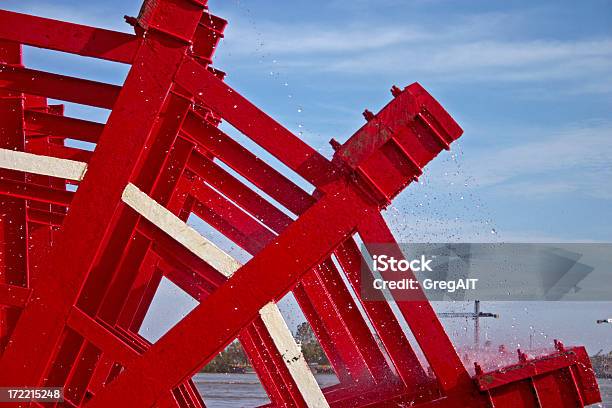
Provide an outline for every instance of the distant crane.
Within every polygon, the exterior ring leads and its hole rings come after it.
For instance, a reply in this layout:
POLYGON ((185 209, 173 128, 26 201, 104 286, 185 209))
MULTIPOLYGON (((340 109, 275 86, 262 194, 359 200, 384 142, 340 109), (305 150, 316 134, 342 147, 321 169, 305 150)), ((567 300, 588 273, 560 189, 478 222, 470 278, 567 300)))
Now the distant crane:
POLYGON ((441 318, 463 318, 474 319, 474 345, 477 350, 480 344, 480 318, 488 317, 499 318, 499 315, 494 313, 480 312, 480 301, 475 299, 474 304, 474 312, 442 312, 437 314, 441 318))

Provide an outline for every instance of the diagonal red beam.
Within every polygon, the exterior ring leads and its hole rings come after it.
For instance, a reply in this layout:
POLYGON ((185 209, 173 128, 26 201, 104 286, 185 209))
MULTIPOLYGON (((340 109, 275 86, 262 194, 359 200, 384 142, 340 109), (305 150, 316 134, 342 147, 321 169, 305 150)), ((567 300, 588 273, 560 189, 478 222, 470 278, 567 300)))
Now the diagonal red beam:
POLYGON ((35 70, 16 66, 0 64, 0 87, 18 92, 47 97, 111 110, 122 87, 114 85, 35 70))
MULTIPOLYGON (((314 274, 306 275, 303 281, 304 287, 308 290, 309 284, 318 284, 318 290, 326 293, 332 303, 329 310, 341 323, 343 328, 346 332, 346 337, 359 352, 361 356, 360 360, 365 362, 365 365, 371 373, 372 379, 378 384, 378 388, 382 389, 386 386, 397 385, 398 379, 390 369, 388 364, 383 355, 380 348, 350 294, 333 262, 328 259, 316 269, 314 274)), ((340 330, 333 327, 332 333, 340 330)))
MULTIPOLYGON (((281 399, 271 401, 278 406, 308 407, 308 406, 297 386, 288 369, 283 355, 279 351, 275 345, 269 331, 260 317, 257 317, 249 327, 250 330, 245 330, 241 333, 251 331, 253 341, 268 366, 268 371, 274 378, 273 382, 274 386, 281 395, 281 399)), ((242 334, 238 337, 241 342, 244 336, 242 334)))
POLYGON ((387 302, 378 302, 364 301, 361 297, 362 273, 361 266, 365 261, 362 257, 356 244, 353 239, 349 239, 336 249, 335 254, 341 267, 344 271, 349 282, 354 292, 361 300, 365 311, 369 318, 381 341, 385 347, 399 375, 407 386, 418 387, 431 381, 426 374, 411 345, 407 339, 392 310, 387 302))
POLYGON ((300 214, 314 203, 314 199, 307 193, 296 185, 286 177, 232 139, 223 132, 192 112, 187 116, 183 125, 183 130, 195 141, 228 166, 262 190, 271 197, 280 202, 295 214, 300 214))
MULTIPOLYGON (((299 282, 304 294, 314 306, 316 313, 320 318, 324 328, 329 334, 331 341, 343 363, 351 379, 341 383, 347 385, 356 383, 361 384, 365 387, 373 385, 377 377, 372 375, 376 368, 370 364, 371 359, 380 356, 380 351, 367 357, 363 354, 371 343, 366 345, 361 350, 353 340, 354 333, 350 333, 336 307, 335 300, 325 288, 319 277, 319 271, 324 266, 320 265, 312 271, 304 275, 299 282)), ((389 374, 387 364, 383 363, 379 371, 388 371, 384 374, 389 374)), ((383 375, 387 383, 394 383, 392 376, 383 375)), ((304 302, 299 293, 295 298, 300 305, 304 302)), ((361 319, 358 324, 366 325, 361 319)))
POLYGON ((128 64, 132 62, 135 53, 139 45, 140 38, 135 35, 82 25, 8 11, 0 9, 0 38, 21 44, 97 58, 128 64))
POLYGON ((57 143, 50 143, 44 139, 37 139, 35 138, 28 141, 28 152, 31 153, 45 156, 76 161, 84 163, 88 163, 92 156, 93 152, 91 151, 70 147, 57 143))
POLYGON ((125 365, 134 359, 139 353, 123 342, 112 332, 95 320, 77 308, 73 308, 67 320, 67 325, 78 333, 85 337, 91 342, 106 353, 111 356, 113 360, 123 365, 125 365))
POLYGON ((334 173, 334 168, 328 160, 313 148, 309 146, 237 92, 231 88, 206 68, 193 59, 187 59, 180 68, 177 74, 176 80, 178 84, 193 92, 194 97, 227 121, 313 185, 318 186, 325 184, 334 173))
POLYGON ((187 164, 190 169, 213 187, 232 199, 237 204, 265 224, 276 230, 281 230, 287 227, 292 220, 276 207, 264 199, 211 160, 194 151, 187 164))
POLYGON ((12 285, 8 284, 0 283, 0 305, 15 307, 23 307, 31 293, 31 289, 20 286, 12 285))
POLYGON ((303 287, 302 283, 299 283, 291 290, 300 308, 311 327, 323 350, 329 361, 340 384, 350 384, 353 380, 347 363, 341 358, 341 354, 337 346, 333 341, 333 337, 328 331, 324 324, 324 320, 315 307, 315 306, 303 287))
POLYGON ((65 214, 58 213, 29 208, 27 212, 27 221, 47 226, 57 227, 61 227, 65 214))
POLYGON ((238 339, 244 350, 269 398, 272 406, 288 406, 291 402, 291 396, 286 390, 278 369, 274 362, 270 357, 267 348, 261 347, 263 342, 256 329, 251 325, 242 331, 238 339))
POLYGON ((222 232, 231 240, 238 243, 246 250, 252 253, 256 253, 274 238, 274 234, 233 204, 209 187, 205 185, 201 185, 196 187, 192 193, 198 201, 193 208, 193 212, 218 230, 222 232), (240 228, 233 227, 238 224, 240 228))
POLYGON ((0 179, 0 194, 5 195, 52 204, 62 205, 67 206, 71 201, 74 193, 66 190, 61 190, 46 186, 42 186, 31 183, 27 183, 8 179, 0 179))
POLYGON ((46 113, 44 112, 26 109, 25 114, 25 127, 28 132, 39 132, 51 137, 68 138, 93 143, 97 143, 104 128, 104 124, 75 118, 46 113))
MULTIPOLYGON (((396 301, 397 305, 434 372, 442 389, 447 393, 451 393, 471 388, 472 381, 431 305, 422 291, 415 291, 414 300, 408 301, 396 301)), ((366 246, 370 249, 374 246, 380 250, 380 245, 385 244, 385 249, 397 259, 402 259, 403 255, 384 219, 380 214, 376 212, 359 224, 358 232, 366 246)), ((383 279, 392 279, 391 272, 381 272, 383 279)), ((400 290, 391 290, 391 296, 396 297, 401 296, 400 290)))

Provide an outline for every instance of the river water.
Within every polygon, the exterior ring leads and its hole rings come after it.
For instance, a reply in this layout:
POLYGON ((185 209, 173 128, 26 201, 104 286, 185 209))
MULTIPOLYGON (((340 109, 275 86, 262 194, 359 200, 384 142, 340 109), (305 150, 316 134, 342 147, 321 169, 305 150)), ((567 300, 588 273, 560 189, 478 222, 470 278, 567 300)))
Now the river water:
POLYGON ((600 379, 598 380, 600 388, 600 391, 602 395, 603 404, 598 405, 607 408, 612 408, 612 379, 600 379))
MULTIPOLYGON (((207 373, 198 373, 193 379, 208 408, 226 408, 253 407, 265 404, 270 402, 256 375, 257 374, 229 374, 207 373)), ((315 375, 317 381, 321 387, 326 387, 337 383, 336 375, 326 374, 315 375)))
MULTIPOLYGON (((228 408, 253 407, 268 403, 269 401, 256 375, 252 374, 207 374, 201 373, 194 376, 194 381, 208 408, 228 408)), ((612 408, 612 379, 601 379, 599 382, 604 403, 595 405, 592 407, 599 407, 612 408)), ((318 383, 323 387, 331 385, 337 381, 335 375, 317 375, 316 378, 318 383)))

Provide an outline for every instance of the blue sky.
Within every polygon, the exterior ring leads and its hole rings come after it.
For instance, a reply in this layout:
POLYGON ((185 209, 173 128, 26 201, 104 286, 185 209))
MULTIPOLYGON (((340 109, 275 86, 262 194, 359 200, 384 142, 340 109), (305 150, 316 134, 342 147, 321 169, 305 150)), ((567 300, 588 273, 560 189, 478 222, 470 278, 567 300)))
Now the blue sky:
MULTIPOLYGON (((488 240, 492 228, 498 234, 492 239, 555 241, 612 240, 612 137, 612 76, 612 5, 608 2, 589 1, 588 7, 574 2, 505 2, 471 1, 459 3, 434 0, 402 1, 345 1, 315 2, 229 1, 211 0, 211 11, 231 21, 216 56, 214 65, 228 73, 227 82, 326 155, 331 155, 328 139, 346 140, 363 122, 361 113, 365 107, 375 112, 390 100, 389 86, 421 82, 449 111, 466 131, 451 154, 439 158, 427 169, 423 185, 411 187, 394 203, 402 215, 398 228, 405 240, 439 239, 488 240)), ((122 15, 138 15, 140 0, 95 2, 57 1, 8 1, 2 2, 5 8, 127 31, 122 15)), ((30 66, 121 84, 127 68, 123 66, 45 52, 26 50, 26 61, 30 66)), ((91 115, 90 110, 69 108, 68 113, 82 116, 91 115)), ((93 112, 103 119, 103 112, 93 112)))
MULTIPOLYGON (((324 154, 331 155, 328 139, 345 140, 364 123, 361 113, 365 107, 375 112, 390 100, 390 85, 405 86, 417 80, 434 95, 466 131, 451 153, 438 157, 427 169, 420 185, 411 185, 385 214, 401 241, 545 241, 612 241, 612 4, 608 1, 485 1, 400 0, 264 1, 210 1, 211 12, 229 20, 226 36, 215 57, 215 66, 228 73, 227 82, 324 154)), ((141 1, 4 0, 1 7, 34 14, 125 31, 130 31, 121 16, 137 14, 141 1)), ((127 67, 28 49, 25 63, 36 68, 121 84, 127 67)), ((609 334, 585 322, 612 314, 611 304, 596 304, 584 309, 584 323, 566 336, 589 330, 591 348, 612 348, 609 334)), ((524 327, 540 323, 548 328, 553 320, 561 321, 566 312, 541 317, 540 311, 526 318, 524 327)), ((105 112, 68 106, 68 114, 104 120, 105 112)))

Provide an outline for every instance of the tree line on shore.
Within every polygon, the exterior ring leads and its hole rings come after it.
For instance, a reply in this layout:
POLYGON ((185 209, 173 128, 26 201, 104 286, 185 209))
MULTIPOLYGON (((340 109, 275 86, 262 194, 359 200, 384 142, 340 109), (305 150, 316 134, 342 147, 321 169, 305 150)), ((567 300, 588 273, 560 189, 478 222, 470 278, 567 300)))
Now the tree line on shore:
MULTIPOLYGON (((240 342, 236 340, 214 358, 202 371, 209 373, 240 373, 253 370, 251 364, 240 342)), ((323 372, 330 365, 326 356, 311 328, 307 322, 303 322, 298 327, 294 336, 297 343, 301 348, 302 352, 307 363, 316 367, 322 367, 323 372)))

